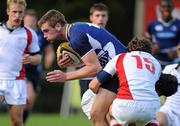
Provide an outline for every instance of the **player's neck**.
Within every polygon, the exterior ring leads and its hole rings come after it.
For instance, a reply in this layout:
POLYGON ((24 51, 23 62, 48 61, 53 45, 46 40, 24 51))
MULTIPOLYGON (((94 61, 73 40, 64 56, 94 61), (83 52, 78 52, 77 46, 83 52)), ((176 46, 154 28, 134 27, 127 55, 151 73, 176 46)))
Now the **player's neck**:
POLYGON ((6 23, 6 27, 10 29, 16 29, 16 28, 20 27, 20 23, 19 25, 14 25, 8 20, 6 23))
POLYGON ((164 22, 168 23, 169 22, 174 18, 171 16, 170 17, 162 18, 164 22))

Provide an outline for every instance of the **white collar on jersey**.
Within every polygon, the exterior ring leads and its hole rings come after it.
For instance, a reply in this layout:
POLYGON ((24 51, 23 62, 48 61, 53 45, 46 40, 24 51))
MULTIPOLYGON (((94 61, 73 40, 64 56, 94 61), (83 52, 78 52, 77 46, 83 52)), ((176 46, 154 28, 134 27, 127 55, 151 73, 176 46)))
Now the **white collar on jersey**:
POLYGON ((1 26, 5 28, 11 32, 18 28, 20 28, 24 27, 24 22, 22 21, 21 25, 19 27, 15 28, 12 29, 7 27, 7 21, 4 21, 0 23, 1 26))
POLYGON ((163 21, 162 18, 158 18, 158 21, 162 23, 162 24, 166 26, 171 26, 169 25, 173 24, 171 23, 177 19, 173 18, 168 22, 163 21))

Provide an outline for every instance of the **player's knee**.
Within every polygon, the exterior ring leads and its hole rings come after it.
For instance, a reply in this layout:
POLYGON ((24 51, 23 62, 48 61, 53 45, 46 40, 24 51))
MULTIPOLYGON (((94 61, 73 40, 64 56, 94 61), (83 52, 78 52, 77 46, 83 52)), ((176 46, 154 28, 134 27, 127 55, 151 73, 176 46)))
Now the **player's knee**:
POLYGON ((101 110, 96 109, 92 109, 90 113, 91 117, 91 120, 96 122, 97 121, 104 120, 102 119, 106 118, 106 113, 99 111, 101 110))
POLYGON ((168 126, 168 122, 166 118, 166 115, 164 113, 160 112, 156 115, 156 120, 159 122, 159 126, 168 126))
POLYGON ((22 126, 23 124, 23 123, 22 119, 21 119, 16 118, 12 119, 12 125, 15 126, 22 126))

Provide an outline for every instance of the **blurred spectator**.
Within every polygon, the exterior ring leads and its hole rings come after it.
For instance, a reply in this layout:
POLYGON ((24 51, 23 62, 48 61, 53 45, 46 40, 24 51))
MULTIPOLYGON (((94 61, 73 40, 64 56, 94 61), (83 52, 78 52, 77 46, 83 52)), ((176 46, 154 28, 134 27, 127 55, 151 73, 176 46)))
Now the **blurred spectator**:
POLYGON ((171 0, 161 0, 160 5, 160 12, 161 16, 150 23, 147 28, 147 37, 148 37, 152 40, 153 44, 153 53, 155 57, 159 60, 162 66, 163 67, 173 62, 176 57, 177 57, 176 52, 176 48, 179 42, 180 38, 180 21, 172 16, 173 6, 173 4, 171 0))
POLYGON ((38 43, 40 47, 40 51, 43 56, 43 59, 41 65, 29 65, 29 64, 25 66, 26 70, 26 80, 27 94, 28 102, 24 112, 23 119, 24 124, 27 119, 30 111, 34 103, 37 96, 37 94, 40 90, 40 75, 43 69, 47 69, 52 65, 54 58, 54 50, 52 45, 45 39, 41 30, 37 27, 37 23, 38 19, 36 12, 34 9, 27 9, 25 13, 24 20, 23 20, 25 25, 28 27, 29 27, 35 31, 38 37, 38 43))

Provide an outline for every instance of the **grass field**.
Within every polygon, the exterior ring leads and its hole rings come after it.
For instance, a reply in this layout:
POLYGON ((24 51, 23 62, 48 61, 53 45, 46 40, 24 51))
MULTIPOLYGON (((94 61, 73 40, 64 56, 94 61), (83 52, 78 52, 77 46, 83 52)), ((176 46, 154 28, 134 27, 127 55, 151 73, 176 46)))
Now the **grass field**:
MULTIPOLYGON (((29 120, 28 120, 26 125, 24 126, 91 126, 91 123, 90 122, 85 116, 81 115, 72 115, 68 117, 60 117, 59 114, 31 114, 29 120)), ((9 118, 7 113, 1 113, 0 116, 0 126, 10 126, 10 123, 9 118)))

